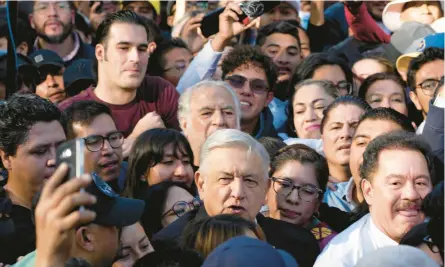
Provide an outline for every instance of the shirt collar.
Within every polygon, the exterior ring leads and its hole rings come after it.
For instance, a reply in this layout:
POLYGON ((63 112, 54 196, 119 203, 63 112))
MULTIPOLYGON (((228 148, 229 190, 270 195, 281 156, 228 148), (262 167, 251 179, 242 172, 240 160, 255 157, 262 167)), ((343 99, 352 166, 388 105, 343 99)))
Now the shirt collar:
POLYGON ((352 204, 355 204, 353 198, 353 192, 355 188, 355 185, 353 177, 351 177, 351 178, 345 187, 345 196, 344 194, 343 199, 352 204))
POLYGON ((398 243, 397 242, 393 240, 379 229, 377 227, 374 222, 372 217, 371 214, 366 215, 369 216, 369 230, 371 237, 377 241, 377 245, 378 247, 389 246, 398 245, 398 243))
MULTIPOLYGON (((77 33, 73 32, 74 42, 74 49, 69 54, 62 58, 64 62, 72 60, 76 55, 78 52, 80 48, 80 38, 77 33)), ((37 50, 41 49, 39 42, 40 38, 38 37, 37 37, 34 43, 34 49, 37 50)))

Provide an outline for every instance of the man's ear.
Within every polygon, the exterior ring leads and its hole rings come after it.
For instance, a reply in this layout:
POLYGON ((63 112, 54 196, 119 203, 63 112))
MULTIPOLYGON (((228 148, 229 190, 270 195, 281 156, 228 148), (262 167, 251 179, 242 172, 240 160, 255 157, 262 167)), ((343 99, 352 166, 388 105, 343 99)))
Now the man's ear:
POLYGON ((179 120, 180 128, 183 129, 181 130, 185 132, 187 128, 187 119, 183 117, 178 118, 179 120))
POLYGON ((157 47, 157 44, 154 42, 150 42, 148 45, 148 50, 151 55, 156 49, 157 47))
POLYGON ((87 251, 92 252, 95 250, 94 245, 94 236, 91 230, 92 230, 90 226, 83 226, 78 229, 75 233, 75 239, 78 246, 87 251))
POLYGON ((414 104, 417 110, 422 111, 422 105, 421 107, 420 102, 416 93, 412 91, 410 91, 409 94, 409 96, 411 100, 414 104))
POLYGON ((30 13, 28 17, 30 25, 32 28, 33 29, 35 30, 35 25, 33 21, 33 13, 30 13))
POLYGON ((97 44, 95 48, 95 55, 97 60, 99 61, 103 61, 105 57, 105 48, 103 44, 97 44))
POLYGON ((204 184, 204 180, 205 180, 199 169, 198 169, 197 173, 196 171, 194 177, 195 183, 197 187, 199 195, 201 200, 205 200, 203 198, 205 197, 203 196, 204 190, 203 188, 204 184))
POLYGON ((4 168, 9 171, 12 169, 11 156, 7 156, 5 152, 2 150, 0 150, 0 155, 4 168))
POLYGON ((369 206, 372 206, 373 200, 373 188, 371 182, 366 179, 362 179, 361 182, 361 186, 364 198, 365 198, 365 200, 369 206))

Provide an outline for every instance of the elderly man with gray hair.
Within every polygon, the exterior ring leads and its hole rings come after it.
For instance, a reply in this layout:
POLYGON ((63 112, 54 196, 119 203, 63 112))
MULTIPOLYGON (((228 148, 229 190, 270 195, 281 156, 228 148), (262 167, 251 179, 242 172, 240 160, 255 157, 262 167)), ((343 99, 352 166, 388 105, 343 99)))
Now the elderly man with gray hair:
POLYGON ((263 230, 269 243, 276 248, 285 250, 295 258, 299 266, 312 266, 319 253, 319 247, 312 233, 304 228, 281 221, 265 217, 259 213, 261 207, 264 203, 269 183, 268 169, 269 165, 269 156, 263 146, 250 135, 235 129, 224 129, 215 132, 207 138, 200 151, 200 165, 198 170, 195 174, 195 182, 203 204, 200 209, 194 210, 187 213, 155 235, 153 239, 154 244, 162 243, 172 245, 171 241, 179 241, 183 231, 188 222, 194 219, 200 219, 221 214, 233 214, 258 224, 263 230))
POLYGON ((224 82, 207 80, 198 83, 186 90, 179 98, 178 117, 180 125, 192 148, 195 160, 194 165, 199 167, 200 159, 200 150, 202 145, 211 134, 217 130, 222 129, 239 129, 241 112, 240 103, 237 96, 230 87, 224 82))

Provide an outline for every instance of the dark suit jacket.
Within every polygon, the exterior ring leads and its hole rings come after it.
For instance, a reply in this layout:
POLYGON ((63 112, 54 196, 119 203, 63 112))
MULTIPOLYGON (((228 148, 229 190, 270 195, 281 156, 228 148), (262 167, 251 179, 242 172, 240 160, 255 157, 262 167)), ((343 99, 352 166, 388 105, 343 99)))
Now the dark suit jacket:
MULTIPOLYGON (((256 217, 258 225, 260 225, 266 236, 267 242, 278 249, 284 250, 293 256, 301 267, 312 267, 320 251, 317 241, 311 232, 304 228, 285 222, 277 220, 271 218, 267 218, 260 214, 256 217)), ((198 210, 190 211, 168 226, 153 236, 152 242, 155 248, 157 246, 168 247, 179 246, 182 233, 187 224, 194 219, 201 219, 209 216, 208 215, 203 206, 198 210)))

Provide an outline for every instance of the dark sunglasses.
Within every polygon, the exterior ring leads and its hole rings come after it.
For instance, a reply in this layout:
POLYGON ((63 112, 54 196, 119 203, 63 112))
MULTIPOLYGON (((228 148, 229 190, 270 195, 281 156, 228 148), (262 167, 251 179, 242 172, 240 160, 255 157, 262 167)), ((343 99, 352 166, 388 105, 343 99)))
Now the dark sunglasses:
POLYGON ((255 79, 249 80, 245 77, 238 75, 233 75, 225 78, 225 82, 226 80, 235 90, 240 89, 242 89, 247 81, 249 82, 249 85, 252 92, 256 94, 263 94, 268 92, 269 91, 269 87, 266 81, 259 79, 255 79))
POLYGON ((46 80, 46 79, 48 75, 53 76, 62 76, 63 74, 62 68, 58 66, 49 65, 39 68, 38 72, 39 76, 39 83, 41 83, 46 80))

